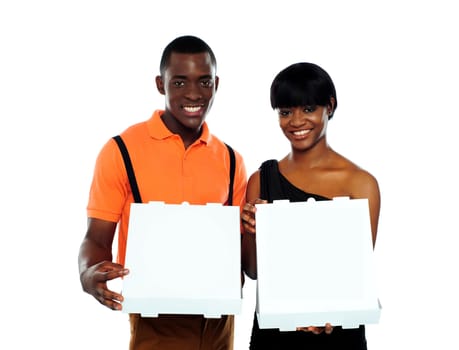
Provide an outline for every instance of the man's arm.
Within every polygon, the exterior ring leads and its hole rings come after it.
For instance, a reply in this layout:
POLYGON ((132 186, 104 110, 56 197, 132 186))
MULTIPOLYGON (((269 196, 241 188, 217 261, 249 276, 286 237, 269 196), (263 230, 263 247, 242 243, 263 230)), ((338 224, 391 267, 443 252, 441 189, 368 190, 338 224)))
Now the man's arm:
POLYGON ((116 310, 121 310, 123 298, 121 294, 113 292, 107 288, 107 281, 127 275, 129 271, 121 265, 112 262, 112 245, 117 223, 93 218, 88 218, 88 229, 81 245, 78 258, 80 278, 83 290, 91 295, 102 304, 111 309, 116 310))

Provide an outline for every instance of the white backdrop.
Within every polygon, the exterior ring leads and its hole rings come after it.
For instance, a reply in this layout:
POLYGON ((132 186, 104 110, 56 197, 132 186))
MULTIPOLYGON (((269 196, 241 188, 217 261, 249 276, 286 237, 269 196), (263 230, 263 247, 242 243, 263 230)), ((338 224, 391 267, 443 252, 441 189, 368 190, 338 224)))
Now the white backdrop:
MULTIPOLYGON (((379 236, 375 250, 383 311, 380 324, 367 327, 369 349, 459 348, 454 330, 459 312, 457 278, 457 187, 456 153, 459 148, 456 135, 458 66, 457 37, 459 30, 454 1, 262 1, 171 1, 166 2, 142 1, 17 1, 0 2, 0 136, 2 201, 0 260, 3 268, 1 288, 2 314, 0 349, 50 348, 83 349, 126 349, 129 326, 125 314, 108 311, 80 289, 76 255, 86 227, 85 207, 95 158, 104 141, 132 124, 149 118, 153 110, 165 104, 153 85, 163 47, 175 37, 184 34, 196 34, 208 42, 217 56, 220 87, 208 122, 212 131, 243 154, 249 174, 266 158, 281 158, 290 148, 278 129, 276 117, 269 107, 269 86, 277 71, 296 61, 310 61, 325 67, 336 83, 339 106, 329 126, 329 143, 333 148, 374 174, 379 180, 382 196, 379 236)), ((254 282, 249 280, 244 289, 244 310, 236 319, 236 349, 247 349, 254 307, 254 282)))

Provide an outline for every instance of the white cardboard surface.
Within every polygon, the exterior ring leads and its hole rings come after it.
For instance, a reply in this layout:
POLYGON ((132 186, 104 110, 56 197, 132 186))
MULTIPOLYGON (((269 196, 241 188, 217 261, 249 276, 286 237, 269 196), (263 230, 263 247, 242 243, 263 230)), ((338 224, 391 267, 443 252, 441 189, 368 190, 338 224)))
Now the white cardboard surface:
POLYGON ((282 330, 294 330, 298 327, 313 326, 323 326, 328 322, 335 326, 341 325, 345 328, 355 328, 362 324, 378 323, 381 309, 377 296, 368 202, 367 198, 350 200, 346 197, 338 197, 331 201, 313 201, 292 203, 285 201, 257 205, 257 256, 258 270, 256 310, 260 328, 278 328, 282 330))
POLYGON ((131 208, 125 266, 130 269, 130 274, 123 279, 122 293, 125 299, 123 303, 123 313, 140 313, 144 316, 156 317, 160 314, 202 314, 207 317, 220 317, 227 314, 239 314, 242 304, 240 250, 240 227, 239 206, 224 206, 220 204, 192 205, 185 203, 179 205, 167 204, 160 202, 152 202, 148 204, 132 203, 131 208))

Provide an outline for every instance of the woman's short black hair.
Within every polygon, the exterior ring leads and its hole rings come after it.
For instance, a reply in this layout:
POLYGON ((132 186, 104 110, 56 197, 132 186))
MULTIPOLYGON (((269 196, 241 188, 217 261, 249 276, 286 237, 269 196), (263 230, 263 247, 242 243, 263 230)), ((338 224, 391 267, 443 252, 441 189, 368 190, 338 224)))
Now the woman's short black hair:
POLYGON ((335 86, 330 76, 326 71, 316 64, 304 62, 300 62, 291 65, 279 72, 272 82, 270 93, 271 105, 273 109, 282 108, 287 108, 305 106, 326 106, 331 105, 331 98, 334 99, 333 109, 329 118, 332 117, 337 106, 337 100, 335 86))
POLYGON ((167 45, 163 52, 160 63, 160 74, 163 75, 167 67, 172 52, 181 53, 191 53, 189 54, 202 53, 207 52, 210 56, 212 65, 216 68, 217 64, 215 55, 209 45, 204 41, 196 36, 186 35, 187 36, 182 36, 175 39, 167 45))

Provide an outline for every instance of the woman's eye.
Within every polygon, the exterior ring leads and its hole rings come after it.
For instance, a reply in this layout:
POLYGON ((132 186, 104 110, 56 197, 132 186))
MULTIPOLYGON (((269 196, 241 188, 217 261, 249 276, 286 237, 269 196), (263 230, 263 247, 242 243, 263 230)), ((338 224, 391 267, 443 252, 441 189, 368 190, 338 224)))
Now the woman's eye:
POLYGON ((284 110, 279 110, 278 113, 280 117, 286 117, 290 115, 290 111, 284 110))

